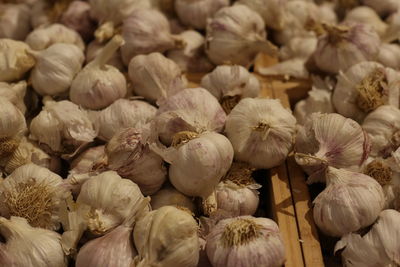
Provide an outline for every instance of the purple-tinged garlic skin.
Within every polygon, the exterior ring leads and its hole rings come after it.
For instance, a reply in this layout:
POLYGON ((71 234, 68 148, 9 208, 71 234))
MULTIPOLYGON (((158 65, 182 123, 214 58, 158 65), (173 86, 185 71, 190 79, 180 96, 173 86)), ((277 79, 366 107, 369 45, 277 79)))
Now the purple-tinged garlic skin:
POLYGON ((364 24, 348 24, 350 25, 338 26, 337 28, 329 26, 327 34, 319 38, 318 44, 313 56, 316 66, 321 70, 330 73, 339 73, 339 71, 345 71, 352 66, 361 62, 375 60, 378 55, 381 43, 379 36, 371 26, 364 24))
POLYGON ((151 9, 136 9, 124 20, 122 28, 122 35, 125 41, 125 43, 121 49, 122 58, 125 65, 128 65, 131 59, 135 56, 141 54, 148 54, 154 52, 158 52, 162 53, 175 47, 175 38, 171 35, 169 22, 165 16, 161 12, 151 9))
POLYGON ((0 4, 0 11, 1 9, 0 18, 0 38, 7 38, 17 40, 24 40, 31 30, 30 19, 31 14, 30 10, 28 6, 23 4, 0 4))
POLYGON ((346 234, 357 231, 372 224, 376 219, 383 208, 385 204, 385 197, 381 185, 374 179, 364 174, 338 169, 332 167, 328 167, 325 177, 326 177, 327 187, 317 197, 313 202, 314 206, 313 211, 313 215, 316 225, 327 235, 340 237, 346 234))
POLYGON ((85 41, 90 40, 93 36, 96 25, 95 21, 90 16, 91 7, 89 3, 82 1, 72 1, 68 7, 68 8, 63 14, 61 18, 60 22, 66 26, 78 32, 85 41))
POLYGON ((190 27, 194 27, 196 29, 205 29, 207 24, 207 20, 212 17, 217 11, 223 7, 229 6, 231 0, 199 0, 195 1, 191 0, 175 0, 175 10, 179 19, 183 22, 182 23, 190 27))
POLYGON ((226 219, 219 221, 217 225, 213 228, 206 238, 206 249, 209 260, 214 267, 238 266, 255 267, 259 266, 274 267, 282 266, 285 260, 285 250, 278 226, 275 222, 267 218, 257 218, 250 216, 241 216, 239 217, 226 219))

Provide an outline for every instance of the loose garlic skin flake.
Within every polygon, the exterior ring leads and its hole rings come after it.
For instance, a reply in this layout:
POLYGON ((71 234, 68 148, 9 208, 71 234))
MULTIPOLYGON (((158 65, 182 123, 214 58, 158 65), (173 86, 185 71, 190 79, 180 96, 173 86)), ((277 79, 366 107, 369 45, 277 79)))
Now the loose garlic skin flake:
POLYGON ((270 168, 279 165, 287 156, 292 149, 295 131, 296 120, 289 110, 285 109, 282 105, 279 100, 244 98, 233 109, 227 118, 225 131, 235 150, 235 159, 248 163, 252 166, 258 168, 270 168))

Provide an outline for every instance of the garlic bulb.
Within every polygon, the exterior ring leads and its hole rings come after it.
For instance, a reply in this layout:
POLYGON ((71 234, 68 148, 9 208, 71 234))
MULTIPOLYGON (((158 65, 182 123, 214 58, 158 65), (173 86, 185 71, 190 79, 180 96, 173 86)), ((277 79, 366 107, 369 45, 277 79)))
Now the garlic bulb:
POLYGON ((305 37, 294 37, 282 47, 280 48, 279 55, 280 60, 287 60, 291 59, 296 58, 308 59, 316 49, 318 39, 314 36, 307 36, 305 37))
POLYGON ((154 52, 158 52, 162 53, 175 47, 181 47, 183 44, 182 39, 171 34, 168 19, 160 12, 153 9, 135 9, 124 22, 122 28, 122 35, 126 43, 121 49, 122 58, 125 65, 128 65, 131 59, 135 56, 141 54, 148 54, 154 52))
MULTIPOLYGON (((95 41, 90 42, 86 48, 86 63, 88 63, 96 58, 103 49, 105 45, 98 42, 94 40, 95 41)), ((115 52, 108 61, 107 64, 115 67, 121 71, 124 71, 125 67, 122 61, 122 60, 120 52, 115 52)))
POLYGON ((363 4, 372 8, 376 11, 379 15, 384 16, 388 14, 392 13, 400 9, 400 3, 396 0, 385 0, 381 1, 371 0, 361 0, 362 4, 363 4))
POLYGON ((312 113, 306 121, 304 125, 298 127, 295 145, 295 158, 297 162, 310 176, 307 181, 310 183, 317 181, 324 182, 324 173, 327 166, 332 166, 336 168, 340 168, 357 171, 362 164, 367 158, 370 151, 370 142, 367 134, 358 123, 350 119, 335 113, 328 114, 312 113))
POLYGON ((400 46, 397 44, 382 44, 380 48, 379 54, 377 60, 380 63, 386 67, 389 67, 395 69, 400 69, 400 46))
POLYGON ((173 61, 167 58, 160 53, 152 53, 148 55, 140 55, 133 57, 129 64, 129 76, 132 82, 135 94, 142 96, 147 100, 151 102, 155 102, 161 99, 166 98, 186 88, 187 86, 187 81, 178 65, 173 61))
POLYGON ((0 184, 0 199, 1 197, 0 211, 1 215, 8 218, 11 216, 25 217, 31 226, 44 228, 52 230, 56 230, 60 227, 59 208, 60 202, 68 196, 67 189, 62 186, 62 178, 56 174, 43 167, 31 163, 19 167, 0 184))
POLYGON ((148 139, 146 131, 133 128, 127 128, 116 133, 110 140, 105 147, 105 151, 107 158, 107 166, 109 169, 117 171, 120 176, 131 180, 137 184, 145 195, 150 195, 158 191, 166 179, 166 168, 164 167, 162 158, 150 149, 148 143, 148 139))
POLYGON ((341 115, 351 118, 359 122, 362 122, 366 115, 380 106, 387 104, 399 107, 399 102, 400 88, 397 86, 400 81, 400 74, 396 71, 392 69, 383 67, 381 64, 374 62, 361 62, 361 63, 354 65, 345 72, 338 75, 338 81, 332 96, 332 100, 335 108, 341 115))
POLYGON ((275 222, 267 218, 257 218, 250 216, 241 216, 239 217, 221 220, 211 231, 206 238, 206 250, 209 259, 213 267, 236 266, 261 266, 278 267, 283 265, 285 261, 285 250, 278 226, 275 222))
POLYGON ((253 10, 260 14, 264 21, 267 27, 272 28, 276 30, 280 30, 283 28, 285 20, 285 6, 286 0, 283 1, 279 0, 238 0, 237 3, 245 5, 249 7, 253 10))
POLYGON ((378 35, 372 27, 366 24, 351 24, 336 26, 330 26, 325 24, 324 28, 327 33, 320 38, 319 38, 317 47, 313 57, 316 65, 320 70, 331 73, 337 73, 340 71, 345 71, 352 66, 363 61, 374 60, 378 55, 381 43, 378 35))
POLYGON ((221 182, 217 186, 215 190, 203 203, 203 207, 204 213, 212 215, 215 212, 223 212, 224 217, 232 217, 248 215, 253 215, 256 211, 259 203, 258 190, 261 186, 255 182, 251 176, 252 170, 246 164, 238 163, 233 163, 231 168, 221 182))
POLYGON ((367 132, 371 141, 371 156, 380 156, 387 157, 393 151, 397 149, 400 145, 400 110, 394 106, 384 105, 379 107, 374 111, 367 115, 362 125, 363 129, 367 132))
POLYGON ((169 177, 170 181, 176 189, 188 196, 196 196, 204 198, 211 194, 215 187, 230 168, 233 158, 233 149, 231 144, 225 136, 212 132, 207 132, 202 134, 198 134, 194 132, 184 131, 176 134, 171 147, 159 153, 166 162, 170 163, 169 172, 169 177))
POLYGON ((190 27, 194 27, 196 29, 206 29, 207 19, 212 18, 217 11, 223 7, 229 6, 231 0, 202 0, 198 1, 188 0, 175 0, 175 10, 178 17, 182 23, 190 27))
POLYGON ((61 237, 57 232, 39 228, 35 228, 29 225, 26 219, 18 217, 11 217, 10 220, 0 217, 0 233, 5 240, 5 242, 0 244, 0 252, 2 256, 0 262, 1 266, 30 266, 53 267, 68 267, 68 262, 64 254, 60 243, 61 237))
POLYGON ((125 96, 127 92, 126 80, 123 74, 119 70, 112 66, 106 64, 112 56, 124 42, 124 41, 120 35, 116 35, 103 49, 95 59, 87 64, 76 76, 72 83, 70 90, 70 97, 71 101, 85 108, 94 109, 99 109, 107 107, 116 100, 125 96))
POLYGON ((399 10, 391 15, 386 19, 386 23, 388 24, 388 28, 384 35, 382 37, 382 41, 385 42, 390 43, 392 42, 400 39, 400 3, 399 6, 399 10))
POLYGON ((23 114, 25 114, 27 108, 24 102, 24 98, 27 90, 27 85, 26 81, 20 81, 20 82, 12 84, 4 83, 5 82, 0 82, 0 97, 5 98, 17 107, 22 113, 23 114))
POLYGON ((335 246, 335 251, 336 251, 345 247, 341 255, 343 262, 346 266, 367 266, 365 267, 382 266, 387 267, 400 265, 400 260, 398 253, 400 246, 398 241, 400 237, 400 212, 389 209, 381 212, 378 219, 369 232, 363 236, 356 234, 350 234, 342 238, 335 246))
POLYGON ((188 213, 172 206, 166 206, 150 212, 137 222, 133 232, 134 242, 139 254, 135 260, 136 267, 153 266, 196 267, 199 259, 199 240, 197 232, 198 228, 197 224, 193 217, 188 213))
POLYGON ((82 185, 77 201, 78 209, 84 218, 87 218, 88 229, 94 234, 98 235, 102 235, 114 228, 122 224, 128 217, 133 216, 135 217, 140 215, 143 209, 147 209, 147 207, 142 204, 147 201, 143 196, 138 186, 130 180, 122 179, 115 171, 108 171, 92 177, 82 185))
POLYGON ((132 227, 123 225, 122 225, 101 237, 99 237, 84 244, 82 248, 80 249, 76 259, 76 267, 100 266, 107 267, 130 267, 134 258, 137 254, 132 241, 131 240, 132 227))
POLYGON ((273 65, 268 67, 263 67, 259 69, 258 73, 262 74, 263 75, 282 75, 286 78, 292 77, 300 79, 308 79, 309 77, 309 73, 305 66, 306 60, 307 59, 297 58, 293 58, 295 59, 290 59, 273 65))
POLYGON ((162 188, 154 194, 151 197, 151 206, 153 210, 156 210, 162 208, 160 207, 169 206, 175 206, 179 208, 185 208, 194 213, 195 213, 196 209, 196 208, 192 200, 188 197, 181 193, 172 186, 171 185, 167 185, 162 188))
POLYGON ((296 120, 289 110, 284 108, 279 100, 271 99, 262 99, 244 98, 233 108, 226 121, 225 131, 234 148, 236 160, 246 162, 252 166, 258 168, 271 168, 276 166, 285 160, 288 154, 292 149, 295 132, 295 128, 296 120))
POLYGON ((324 89, 320 89, 313 86, 311 91, 308 92, 308 97, 300 101, 295 105, 294 114, 296 118, 298 124, 303 125, 312 113, 318 112, 323 113, 333 113, 334 110, 331 97, 332 93, 329 91, 324 89))
POLYGON ((3 58, 0 62, 0 82, 11 82, 21 80, 25 74, 27 72, 34 66, 35 62, 34 57, 27 52, 31 49, 26 43, 9 39, 0 39, 0 58, 3 58))
POLYGON ((59 172, 61 167, 61 163, 59 157, 51 156, 46 153, 35 144, 23 137, 19 143, 17 148, 13 152, 6 160, 6 162, 4 165, 4 169, 7 173, 11 173, 17 168, 21 166, 29 163, 33 163, 39 166, 46 168, 55 173, 59 172))
POLYGON ((371 225, 376 219, 383 208, 385 203, 385 199, 382 188, 379 183, 372 178, 366 175, 341 169, 337 169, 332 167, 328 167, 325 174, 327 186, 317 197, 313 202, 314 206, 313 213, 314 220, 317 226, 327 235, 340 237, 346 234, 359 230, 364 227, 371 225))
POLYGON ((95 22, 90 15, 91 7, 89 3, 82 1, 72 1, 69 5, 67 10, 63 13, 61 17, 60 22, 66 26, 78 32, 81 36, 86 41, 90 40, 94 33, 95 27, 96 26, 95 22))
POLYGON ((255 57, 259 52, 263 52, 271 54, 275 54, 278 50, 273 44, 266 40, 265 24, 260 15, 246 6, 242 5, 235 5, 230 7, 226 7, 219 10, 208 24, 206 34, 206 44, 205 48, 208 56, 212 62, 218 65, 228 63, 241 65, 247 67, 251 64, 255 57))
POLYGON ((53 44, 58 43, 64 43, 71 44, 75 45, 82 50, 84 50, 85 46, 81 38, 78 33, 73 30, 68 28, 61 24, 53 24, 35 29, 27 37, 25 41, 32 49, 37 50, 43 50, 49 47, 53 44))
POLYGON ((215 97, 205 89, 201 88, 191 88, 189 89, 185 89, 161 102, 154 121, 156 127, 155 132, 163 143, 167 145, 170 145, 175 134, 184 131, 189 131, 199 133, 210 131, 221 132, 224 126, 226 118, 226 114, 215 97))
POLYGON ((59 95, 68 91, 76 74, 80 71, 84 60, 84 53, 76 46, 71 44, 57 43, 39 53, 34 54, 37 62, 31 73, 30 80, 31 78, 32 85, 36 92, 42 95, 59 95))
POLYGON ((381 19, 375 11, 371 8, 367 6, 358 6, 347 13, 345 18, 344 21, 346 22, 350 22, 370 25, 379 35, 379 36, 383 36, 383 35, 386 31, 388 27, 388 25, 384 22, 381 19))
POLYGON ((119 99, 105 109, 99 112, 98 116, 95 122, 96 128, 100 129, 99 130, 98 137, 103 140, 107 141, 111 139, 117 132, 125 128, 132 127, 136 128, 140 128, 147 123, 149 123, 154 117, 157 111, 155 107, 143 101, 135 100, 119 99))
POLYGON ((31 10, 30 22, 33 28, 35 29, 46 25, 51 24, 51 18, 47 15, 50 15, 51 11, 51 4, 49 1, 45 1, 31 0, 34 2, 30 4, 31 10))
POLYGON ((251 97, 258 97, 260 90, 260 84, 257 78, 253 75, 244 67, 237 65, 230 66, 224 65, 226 66, 219 66, 210 73, 204 76, 201 81, 201 86, 209 91, 220 101, 222 106, 228 114, 233 108, 242 98, 251 97))
POLYGON ((92 123, 87 116, 87 112, 83 110, 75 104, 66 100, 58 102, 45 98, 43 110, 32 121, 30 125, 30 138, 36 141, 52 153, 61 154, 66 157, 73 155, 81 149, 85 145, 93 141, 97 134, 92 123))
POLYGON ((30 20, 30 11, 28 6, 21 4, 0 4, 0 8, 2 11, 0 15, 0 38, 7 38, 17 40, 24 40, 29 33, 31 29, 30 20))
POLYGON ((122 21, 128 17, 135 9, 142 9, 151 7, 151 1, 149 0, 89 0, 91 7, 91 12, 94 18, 95 18, 100 22, 100 26, 95 33, 96 39, 100 42, 107 40, 113 36, 115 32, 115 27, 122 23, 122 21))
POLYGON ((172 49, 167 52, 167 57, 172 60, 180 67, 182 71, 192 73, 198 73, 202 72, 205 73, 211 71, 214 67, 207 57, 204 50, 205 38, 201 34, 196 31, 192 30, 188 30, 180 33, 178 37, 181 37, 183 41, 186 45, 181 48, 172 49))

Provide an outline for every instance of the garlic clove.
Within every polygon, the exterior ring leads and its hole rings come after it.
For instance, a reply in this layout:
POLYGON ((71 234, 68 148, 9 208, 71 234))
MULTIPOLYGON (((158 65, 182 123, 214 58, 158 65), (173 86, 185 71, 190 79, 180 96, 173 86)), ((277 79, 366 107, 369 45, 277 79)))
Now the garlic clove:
POLYGON ((92 109, 99 109, 107 107, 116 100, 125 96, 127 92, 126 80, 123 74, 119 70, 112 66, 106 64, 124 42, 124 41, 120 35, 116 35, 103 49, 95 59, 89 63, 77 74, 72 83, 69 94, 71 101, 85 108, 92 109))
POLYGON ((132 82, 134 89, 134 91, 137 95, 142 96, 147 100, 151 102, 156 102, 172 95, 187 87, 187 81, 181 70, 177 64, 159 53, 152 53, 148 55, 138 55, 132 58, 129 64, 129 76, 132 82))
POLYGON ((77 32, 74 31, 61 24, 52 24, 38 28, 33 31, 26 37, 25 42, 34 50, 43 50, 49 47, 53 44, 58 43, 64 43, 71 44, 75 45, 82 50, 84 50, 85 46, 82 39, 77 32))
POLYGON ((42 95, 59 95, 67 92, 72 83, 74 77, 81 69, 84 58, 84 53, 76 46, 71 44, 57 43, 36 55, 37 62, 31 73, 30 80, 31 78, 32 85, 36 92, 42 95))
POLYGON ((282 105, 279 100, 250 98, 244 98, 236 105, 228 116, 226 123, 225 131, 234 148, 236 160, 245 162, 256 168, 270 168, 278 165, 285 160, 293 145, 296 120, 289 110, 285 109, 282 105))
POLYGON ((19 4, 0 4, 0 10, 2 10, 0 17, 0 38, 7 38, 17 40, 24 40, 29 33, 31 29, 30 20, 31 13, 29 8, 27 5, 19 4))
POLYGON ((162 207, 167 206, 171 206, 182 207, 187 209, 193 213, 195 213, 196 209, 196 208, 191 198, 188 197, 183 194, 170 185, 166 185, 161 188, 161 189, 151 196, 151 206, 153 210, 156 210, 162 207))
POLYGON ((21 82, 11 84, 0 82, 0 97, 3 97, 7 99, 19 109, 22 113, 23 114, 25 114, 27 108, 24 102, 24 100, 27 90, 27 82, 25 81, 19 81, 21 82))
POLYGON ((16 41, 9 39, 4 38, 0 40, 0 57, 4 60, 1 60, 0 65, 0 82, 11 82, 21 80, 25 73, 29 71, 35 64, 35 58, 27 52, 31 49, 26 43, 20 41, 16 41))

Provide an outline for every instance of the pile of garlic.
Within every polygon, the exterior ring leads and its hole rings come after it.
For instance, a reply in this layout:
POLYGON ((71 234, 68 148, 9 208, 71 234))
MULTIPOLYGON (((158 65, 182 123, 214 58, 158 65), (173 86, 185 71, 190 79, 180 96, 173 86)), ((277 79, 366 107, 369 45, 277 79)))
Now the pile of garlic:
POLYGON ((257 0, 61 0, 19 0, 0 3, 0 119, 0 240, 0 266, 75 266, 136 267, 256 266, 277 267, 285 264, 285 247, 277 224, 269 218, 263 218, 261 186, 253 171, 260 169, 270 169, 281 165, 291 154, 308 176, 308 183, 325 183, 326 187, 314 200, 313 214, 315 223, 323 233, 338 238, 336 250, 342 250, 343 262, 349 266, 360 266, 365 263, 363 248, 375 266, 399 265, 397 238, 400 197, 400 5, 397 0, 385 0, 378 4, 371 0, 349 1, 257 0), (307 97, 293 107, 294 113, 279 100, 261 97, 265 85, 260 75, 308 80, 312 88, 307 97), (260 52, 279 59, 279 64, 252 68, 260 52))

